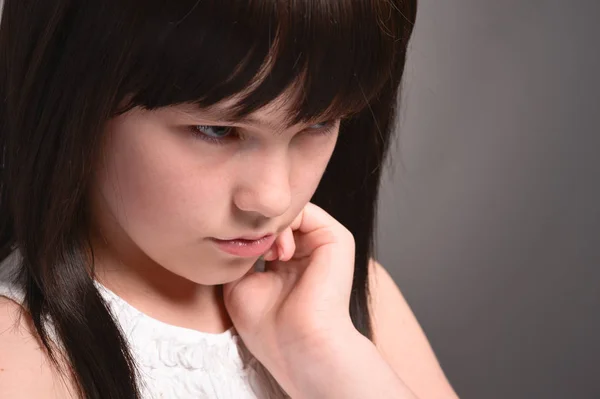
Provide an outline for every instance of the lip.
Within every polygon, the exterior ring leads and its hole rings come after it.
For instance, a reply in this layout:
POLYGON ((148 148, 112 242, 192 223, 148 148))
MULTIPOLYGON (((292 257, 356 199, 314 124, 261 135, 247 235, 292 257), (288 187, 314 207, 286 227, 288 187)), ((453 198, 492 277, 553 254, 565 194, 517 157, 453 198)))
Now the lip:
POLYGON ((241 238, 237 238, 232 240, 222 240, 211 237, 211 241, 215 243, 218 248, 229 254, 241 257, 255 257, 264 254, 273 244, 276 238, 277 237, 272 234, 253 240, 249 240, 241 238))
POLYGON ((264 233, 266 234, 262 234, 254 236, 245 236, 237 237, 229 239, 219 239, 217 240, 226 241, 242 240, 251 241, 256 241, 267 237, 273 234, 271 233, 264 233))

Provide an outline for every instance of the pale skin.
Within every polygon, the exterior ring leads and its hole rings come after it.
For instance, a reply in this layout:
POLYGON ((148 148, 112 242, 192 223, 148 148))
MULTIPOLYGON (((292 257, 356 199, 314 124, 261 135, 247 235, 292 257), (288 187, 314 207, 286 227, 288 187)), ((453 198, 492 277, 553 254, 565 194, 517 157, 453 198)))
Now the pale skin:
MULTIPOLYGON (((217 110, 195 111, 184 105, 150 112, 137 109, 108 122, 103 160, 98 167, 90 197, 95 219, 94 241, 98 280, 143 312, 166 323, 216 334, 234 325, 245 343, 293 398, 456 398, 415 318, 389 274, 374 260, 370 263, 374 343, 366 339, 352 326, 348 312, 355 243, 348 230, 319 207, 309 203, 335 146, 340 121, 333 121, 331 134, 312 134, 323 126, 318 121, 308 126, 283 127, 286 111, 281 100, 254 113, 252 122, 235 125, 242 137, 218 146, 194 137, 186 126, 225 126, 217 110), (208 237, 226 238, 267 231, 279 236, 267 255, 267 272, 252 273, 256 258, 239 258, 219 251, 208 241, 208 237)), ((0 397, 65 398, 73 391, 71 382, 61 380, 44 353, 27 317, 15 318, 20 305, 0 297, 0 397)))

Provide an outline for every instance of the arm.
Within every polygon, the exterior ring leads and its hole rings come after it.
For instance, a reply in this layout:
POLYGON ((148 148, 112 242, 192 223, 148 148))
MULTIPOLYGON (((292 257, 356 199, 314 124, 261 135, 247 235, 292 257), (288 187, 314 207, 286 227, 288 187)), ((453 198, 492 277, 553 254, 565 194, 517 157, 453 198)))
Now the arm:
POLYGON ((298 364, 311 364, 296 370, 295 377, 299 391, 291 393, 294 399, 319 399, 324 398, 367 399, 371 398, 384 399, 430 399, 454 399, 458 398, 444 375, 422 330, 397 286, 382 266, 373 260, 370 265, 371 311, 373 322, 374 343, 365 338, 354 329, 347 328, 328 335, 329 339, 308 346, 302 357, 313 360, 307 361, 299 358, 298 364))
MULTIPOLYGON (((383 358, 373 343, 355 330, 343 335, 339 333, 332 334, 330 339, 311 346, 304 354, 312 363, 308 366, 297 369, 294 376, 296 391, 289 393, 293 399, 328 399, 333 398, 356 399, 417 399, 414 394, 383 358)), ((309 361, 297 360, 301 364, 307 364, 309 361)))
POLYGON ((458 398, 444 374, 427 339, 418 322, 398 287, 389 274, 378 262, 372 260, 370 267, 371 312, 373 323, 374 343, 382 355, 394 370, 419 398, 424 399, 433 398, 437 399, 458 398))
POLYGON ((37 337, 30 316, 25 312, 21 315, 22 308, 16 303, 4 297, 0 297, 0 397, 4 399, 33 398, 46 399, 69 398, 74 397, 69 392, 55 366, 51 363, 41 342, 37 337))
POLYGON ((441 399, 456 397, 443 375, 423 334, 396 286, 381 273, 382 268, 375 267, 373 294, 375 298, 374 317, 376 344, 363 337, 353 325, 349 312, 355 257, 355 244, 353 234, 324 210, 309 202, 284 232, 280 234, 265 256, 265 271, 261 273, 253 271, 234 281, 224 285, 224 298, 227 311, 246 346, 269 371, 285 391, 295 399, 343 398, 348 399, 407 399, 416 397, 441 399))

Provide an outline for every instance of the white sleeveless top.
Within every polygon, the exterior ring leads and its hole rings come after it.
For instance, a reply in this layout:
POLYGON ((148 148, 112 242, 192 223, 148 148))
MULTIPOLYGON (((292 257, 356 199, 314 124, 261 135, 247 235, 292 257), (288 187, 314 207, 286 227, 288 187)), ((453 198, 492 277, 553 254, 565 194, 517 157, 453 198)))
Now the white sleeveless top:
MULTIPOLYGON (((223 333, 218 334, 201 332, 164 323, 141 312, 96 281, 97 287, 127 339, 139 370, 139 382, 143 399, 202 399, 206 398, 229 399, 278 399, 289 398, 269 373, 252 355, 247 349, 233 327, 223 333)), ((0 264, 0 296, 8 297, 18 303, 23 303, 24 291, 9 278, 20 265, 18 253, 14 252, 0 264)))

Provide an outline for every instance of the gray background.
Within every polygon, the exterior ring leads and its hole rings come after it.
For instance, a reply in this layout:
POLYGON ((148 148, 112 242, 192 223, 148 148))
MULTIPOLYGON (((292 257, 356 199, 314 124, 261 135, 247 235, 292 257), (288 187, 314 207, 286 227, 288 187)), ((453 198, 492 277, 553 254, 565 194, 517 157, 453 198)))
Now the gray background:
POLYGON ((379 222, 378 260, 391 272, 420 321, 453 386, 462 398, 600 398, 600 316, 600 268, 600 192, 598 181, 600 166, 600 120, 600 0, 422 0, 405 80, 399 141, 384 183, 379 222))

